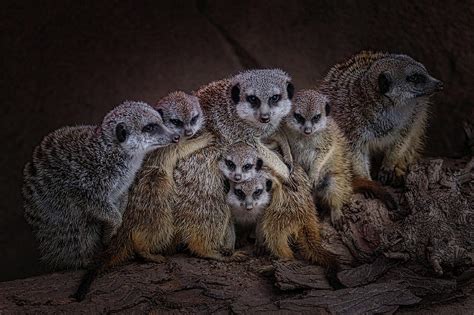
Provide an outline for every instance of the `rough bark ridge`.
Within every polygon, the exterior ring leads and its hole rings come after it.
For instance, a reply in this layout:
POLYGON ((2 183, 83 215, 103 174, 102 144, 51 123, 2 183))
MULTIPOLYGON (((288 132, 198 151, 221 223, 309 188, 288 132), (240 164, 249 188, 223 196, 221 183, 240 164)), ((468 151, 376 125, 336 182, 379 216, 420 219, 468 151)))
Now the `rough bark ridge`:
POLYGON ((333 292, 325 279, 323 268, 299 261, 291 262, 273 261, 267 257, 257 258, 249 254, 249 260, 241 263, 225 263, 195 258, 180 254, 163 264, 142 264, 134 262, 118 268, 98 279, 84 302, 79 303, 68 297, 75 289, 83 272, 63 272, 27 279, 0 283, 0 314, 16 312, 28 313, 79 312, 119 313, 165 311, 198 313, 299 312, 346 314, 410 313, 416 310, 428 314, 436 312, 451 312, 467 313, 474 308, 474 269, 471 262, 474 242, 474 159, 465 158, 456 160, 426 159, 410 168, 404 189, 393 190, 401 205, 397 213, 389 213, 379 201, 366 199, 361 196, 354 196, 351 204, 345 208, 345 228, 340 234, 326 223, 322 229, 326 246, 338 254, 344 266, 337 276, 347 288, 333 292))

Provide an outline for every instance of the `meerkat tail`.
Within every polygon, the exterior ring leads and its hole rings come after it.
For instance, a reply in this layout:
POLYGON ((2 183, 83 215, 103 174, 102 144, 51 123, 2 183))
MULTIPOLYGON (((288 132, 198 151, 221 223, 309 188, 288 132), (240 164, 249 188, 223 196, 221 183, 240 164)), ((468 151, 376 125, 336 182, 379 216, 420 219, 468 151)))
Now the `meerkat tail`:
POLYGON ((109 246, 97 259, 95 263, 90 267, 88 268, 86 272, 82 278, 78 288, 74 294, 71 297, 76 299, 79 302, 84 300, 92 285, 96 278, 105 273, 110 269, 115 266, 125 261, 130 257, 132 253, 131 249, 124 246, 109 246))
POLYGON ((335 289, 340 289, 344 287, 337 277, 337 273, 340 269, 339 264, 337 261, 337 257, 322 246, 320 232, 314 227, 318 226, 314 224, 313 225, 307 223, 303 227, 300 235, 298 239, 298 243, 302 254, 305 259, 312 263, 315 263, 325 267, 325 274, 329 284, 335 289))
POLYGON ((365 195, 372 195, 376 198, 382 201, 388 209, 393 211, 398 209, 398 205, 393 196, 378 182, 363 178, 359 177, 353 177, 352 183, 353 189, 355 193, 361 193, 365 195))

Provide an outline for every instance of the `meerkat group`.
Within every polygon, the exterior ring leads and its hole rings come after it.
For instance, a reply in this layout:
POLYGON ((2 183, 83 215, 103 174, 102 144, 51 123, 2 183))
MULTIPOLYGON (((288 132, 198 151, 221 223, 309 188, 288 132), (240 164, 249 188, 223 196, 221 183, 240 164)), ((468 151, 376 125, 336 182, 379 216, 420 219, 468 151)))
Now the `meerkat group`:
POLYGON ((222 261, 242 261, 249 253, 236 250, 236 240, 255 234, 255 254, 269 253, 279 259, 295 259, 295 249, 304 260, 326 267, 328 279, 335 288, 340 285, 335 274, 338 269, 337 257, 322 246, 318 208, 329 209, 332 223, 337 230, 344 227, 343 205, 349 202, 352 194, 361 192, 380 198, 390 210, 397 207, 395 200, 378 182, 372 180, 370 159, 378 152, 385 154, 377 179, 384 184, 399 184, 409 165, 419 157, 429 109, 429 96, 442 88, 441 82, 430 76, 424 66, 407 56, 387 53, 361 52, 343 63, 335 65, 315 89, 295 92, 291 77, 279 69, 249 70, 228 78, 205 85, 191 95, 183 92, 170 93, 152 106, 139 102, 125 102, 108 113, 100 126, 65 127, 49 134, 34 151, 33 160, 25 165, 23 191, 26 218, 38 239, 42 259, 53 268, 88 268, 74 297, 82 301, 96 277, 110 268, 134 257, 159 264, 181 244, 194 256, 222 261), (236 227, 248 231, 242 234, 236 232, 236 227))

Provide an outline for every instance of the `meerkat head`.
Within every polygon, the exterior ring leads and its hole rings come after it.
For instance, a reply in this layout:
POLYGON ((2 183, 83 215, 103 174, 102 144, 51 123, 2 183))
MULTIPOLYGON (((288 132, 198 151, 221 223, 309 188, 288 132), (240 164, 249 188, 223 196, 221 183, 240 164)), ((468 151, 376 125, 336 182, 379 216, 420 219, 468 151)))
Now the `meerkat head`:
POLYGON ((238 183, 244 182, 256 176, 256 175, 261 169, 263 165, 263 161, 258 157, 255 148, 245 143, 239 142, 227 148, 219 161, 219 168, 227 179, 233 182, 238 183))
POLYGON ((261 213, 268 206, 271 201, 272 180, 265 175, 261 173, 259 175, 245 182, 237 183, 228 182, 225 189, 227 194, 226 200, 228 205, 232 208, 233 215, 245 219, 243 220, 256 221, 251 219, 261 213))
POLYGON ((434 92, 442 90, 443 86, 442 82, 429 75, 424 65, 405 55, 389 55, 388 57, 377 60, 369 69, 367 73, 367 78, 375 88, 378 94, 388 98, 395 104, 404 104, 405 101, 420 97, 432 95, 434 92))
POLYGON ((195 135, 204 125, 204 119, 202 110, 198 98, 195 96, 178 91, 169 94, 160 100, 156 104, 155 108, 160 114, 163 117, 164 123, 168 128, 184 137, 189 138, 195 135))
POLYGON ((328 97, 314 90, 300 90, 295 96, 293 103, 293 107, 289 115, 285 119, 285 123, 287 127, 304 135, 308 136, 313 134, 326 128, 327 119, 330 113, 330 105, 328 97))
POLYGON ((267 128, 269 125, 276 128, 283 117, 287 115, 291 108, 291 101, 294 91, 294 87, 289 76, 281 70, 275 69, 268 69, 264 70, 250 70, 239 74, 232 79, 231 89, 228 93, 236 107, 236 111, 239 117, 257 128, 267 128))
POLYGON ((162 118, 159 113, 146 103, 140 102, 126 101, 109 112, 105 117, 101 126, 102 133, 107 143, 112 143, 118 145, 131 155, 140 154, 144 154, 155 149, 179 142, 180 137, 179 134, 173 132, 164 125, 162 118))

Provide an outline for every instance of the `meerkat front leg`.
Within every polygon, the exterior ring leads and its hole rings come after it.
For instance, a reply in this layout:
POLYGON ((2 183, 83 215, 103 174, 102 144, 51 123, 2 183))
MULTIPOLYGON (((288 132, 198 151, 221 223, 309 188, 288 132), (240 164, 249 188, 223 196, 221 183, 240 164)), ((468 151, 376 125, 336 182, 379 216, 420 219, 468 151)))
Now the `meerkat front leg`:
POLYGON ((288 182, 290 176, 290 172, 288 166, 279 158, 277 154, 273 152, 269 149, 262 143, 257 143, 257 150, 258 154, 261 158, 263 160, 263 164, 273 170, 277 176, 283 180, 284 182, 288 182))
POLYGON ((409 130, 402 130, 397 142, 387 151, 377 178, 384 184, 392 184, 400 185, 405 175, 409 165, 416 161, 419 157, 423 144, 423 135, 425 131, 426 119, 426 115, 420 115, 415 122, 411 125, 409 130))
POLYGON ((116 206, 108 202, 101 201, 97 201, 94 203, 95 207, 94 209, 90 209, 89 214, 96 220, 102 223, 103 229, 103 243, 105 244, 109 243, 110 239, 115 235, 118 229, 122 223, 122 214, 116 206))
POLYGON ((288 137, 284 133, 283 131, 278 131, 277 133, 273 135, 270 139, 273 145, 269 146, 268 145, 269 149, 274 150, 280 148, 282 152, 283 156, 283 160, 284 162, 287 166, 290 172, 291 173, 293 169, 293 157, 291 152, 291 148, 288 141, 288 137))

